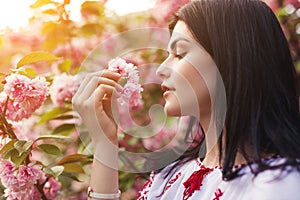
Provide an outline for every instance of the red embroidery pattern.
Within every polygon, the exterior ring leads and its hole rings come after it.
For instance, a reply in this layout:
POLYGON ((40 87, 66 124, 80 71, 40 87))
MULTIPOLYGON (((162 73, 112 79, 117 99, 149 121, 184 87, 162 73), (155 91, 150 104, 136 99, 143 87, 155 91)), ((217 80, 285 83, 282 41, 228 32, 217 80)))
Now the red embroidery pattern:
POLYGON ((151 188, 154 178, 155 174, 154 172, 152 173, 151 174, 149 178, 145 184, 141 191, 139 191, 138 196, 136 199, 137 200, 147 200, 148 198, 147 194, 148 194, 150 188, 151 188))
POLYGON ((168 183, 164 190, 163 194, 177 181, 175 180, 179 180, 177 179, 182 175, 180 171, 177 175, 176 173, 176 176, 168 182, 168 183))
POLYGON ((200 190, 200 188, 202 185, 203 180, 204 176, 210 173, 213 169, 207 168, 205 166, 201 165, 200 170, 193 172, 193 174, 183 183, 185 188, 183 196, 183 200, 187 200, 193 194, 195 190, 200 190))
POLYGON ((219 187, 215 192, 214 195, 215 193, 215 198, 212 200, 220 200, 220 198, 224 193, 224 191, 223 193, 219 187))

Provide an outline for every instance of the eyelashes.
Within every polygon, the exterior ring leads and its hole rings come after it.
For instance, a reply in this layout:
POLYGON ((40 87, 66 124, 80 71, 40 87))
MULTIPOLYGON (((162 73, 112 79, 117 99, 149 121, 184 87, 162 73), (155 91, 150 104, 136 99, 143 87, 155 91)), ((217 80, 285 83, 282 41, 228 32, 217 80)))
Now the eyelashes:
POLYGON ((183 54, 174 54, 174 57, 178 59, 183 59, 181 58, 185 57, 186 53, 181 53, 183 54))
POLYGON ((175 54, 174 57, 180 59, 184 58, 183 57, 183 56, 179 54, 175 54))
POLYGON ((175 53, 169 53, 169 57, 171 55, 176 58, 178 59, 182 59, 186 54, 186 53, 179 54, 175 53))

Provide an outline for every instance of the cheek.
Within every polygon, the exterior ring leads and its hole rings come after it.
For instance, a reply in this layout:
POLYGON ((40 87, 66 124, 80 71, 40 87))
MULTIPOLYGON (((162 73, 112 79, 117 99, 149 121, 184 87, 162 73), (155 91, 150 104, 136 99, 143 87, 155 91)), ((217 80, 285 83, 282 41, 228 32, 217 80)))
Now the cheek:
POLYGON ((199 113, 198 103, 197 92, 195 91, 193 86, 189 79, 185 74, 181 72, 174 76, 173 79, 175 89, 176 90, 171 93, 170 94, 166 100, 165 110, 168 114, 172 113, 172 115, 181 115, 179 116, 188 115, 193 115, 197 110, 199 113))
POLYGON ((180 105, 184 113, 188 114, 192 114, 196 116, 205 115, 209 114, 211 109, 211 103, 210 96, 206 81, 203 78, 200 74, 195 68, 191 67, 190 68, 186 68, 185 73, 182 73, 184 80, 178 87, 180 88, 180 94, 181 94, 178 98, 180 102, 180 105))

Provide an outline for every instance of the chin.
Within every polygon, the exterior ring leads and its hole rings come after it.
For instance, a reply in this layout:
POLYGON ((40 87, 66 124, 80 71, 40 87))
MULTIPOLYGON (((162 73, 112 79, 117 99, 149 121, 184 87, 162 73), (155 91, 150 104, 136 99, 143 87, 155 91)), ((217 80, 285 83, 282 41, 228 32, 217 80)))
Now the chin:
POLYGON ((180 109, 173 108, 169 106, 166 106, 165 104, 164 111, 167 116, 177 117, 182 116, 182 114, 180 110, 180 109))

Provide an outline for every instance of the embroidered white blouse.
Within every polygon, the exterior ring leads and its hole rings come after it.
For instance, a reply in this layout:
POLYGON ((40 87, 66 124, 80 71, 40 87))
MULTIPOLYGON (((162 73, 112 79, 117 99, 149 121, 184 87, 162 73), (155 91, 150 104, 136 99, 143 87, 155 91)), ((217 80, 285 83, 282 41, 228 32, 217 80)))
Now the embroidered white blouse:
MULTIPOLYGON (((289 173, 278 170, 267 170, 260 173, 254 178, 254 176, 251 172, 250 165, 244 166, 239 173, 245 174, 230 181, 226 181, 222 180, 222 175, 221 168, 217 167, 211 169, 204 166, 198 158, 185 164, 174 172, 170 174, 166 179, 163 174, 173 165, 168 166, 159 173, 151 173, 149 180, 146 183, 144 187, 139 193, 137 200, 209 200, 300 200, 300 172, 294 169, 289 173)), ((282 162, 284 158, 277 157, 265 160, 270 164, 282 162)))

